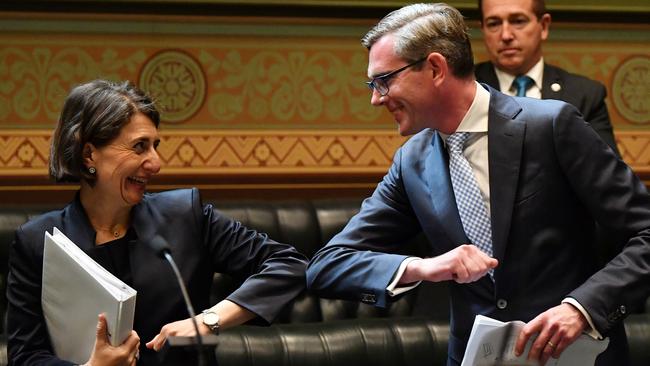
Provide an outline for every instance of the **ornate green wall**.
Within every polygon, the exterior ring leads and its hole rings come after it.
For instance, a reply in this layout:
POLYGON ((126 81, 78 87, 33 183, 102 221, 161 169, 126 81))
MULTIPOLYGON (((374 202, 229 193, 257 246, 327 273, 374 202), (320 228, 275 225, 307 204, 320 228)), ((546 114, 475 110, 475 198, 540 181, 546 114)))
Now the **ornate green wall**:
MULTIPOLYGON (((44 12, 24 9, 0 11, 0 178, 0 198, 13 199, 16 192, 74 190, 74 187, 57 187, 48 182, 46 168, 50 135, 65 95, 73 85, 94 78, 129 79, 155 95, 164 108, 160 151, 165 165, 155 189, 194 185, 216 192, 240 193, 283 192, 287 195, 351 192, 369 192, 384 173, 396 148, 403 142, 387 112, 369 106, 369 93, 364 84, 367 55, 358 40, 377 19, 333 16, 349 5, 370 10, 404 2, 368 1, 344 2, 324 1, 301 1, 302 8, 319 5, 328 16, 238 16, 160 14, 147 8, 148 1, 137 2, 142 13, 124 14, 99 7, 70 14, 52 10, 44 12)), ((618 143, 625 159, 642 176, 650 174, 650 25, 642 23, 623 24, 562 22, 552 24, 551 38, 545 46, 546 60, 605 83, 609 92, 608 104, 618 143)), ((475 20, 470 22, 477 61, 486 58, 475 20)), ((632 14, 641 14, 649 8, 633 10, 638 2, 622 2, 620 6, 632 14)), ((289 1, 259 1, 254 3, 287 5, 287 12, 294 14, 289 1)), ((98 4, 135 3, 90 1, 98 4)), ((214 0, 207 3, 228 3, 214 0)))

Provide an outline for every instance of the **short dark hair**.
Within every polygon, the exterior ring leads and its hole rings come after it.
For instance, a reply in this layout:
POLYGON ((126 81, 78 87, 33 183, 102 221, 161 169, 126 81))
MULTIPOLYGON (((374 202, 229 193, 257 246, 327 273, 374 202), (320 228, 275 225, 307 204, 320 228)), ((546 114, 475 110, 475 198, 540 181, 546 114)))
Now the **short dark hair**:
POLYGON ((444 3, 437 3, 433 4, 414 4, 403 7, 388 14, 362 38, 362 44, 369 49, 381 38, 389 33, 395 36, 394 52, 408 62, 413 62, 424 57, 433 52, 437 52, 445 57, 453 75, 460 78, 466 78, 472 75, 474 65, 468 29, 460 12, 456 9, 444 3))
POLYGON ((121 130, 137 112, 149 117, 158 129, 160 121, 160 116, 152 98, 129 82, 115 82, 104 80, 95 80, 74 87, 65 100, 62 111, 52 138, 49 165, 49 175, 57 182, 78 182, 83 179, 93 186, 95 182, 95 176, 87 172, 84 166, 83 148, 86 143, 91 143, 96 147, 101 147, 106 145, 118 136, 121 130))
MULTIPOLYGON (((544 14, 546 13, 545 0, 532 0, 532 10, 538 19, 541 19, 544 14)), ((481 22, 484 18, 482 4, 483 0, 478 0, 478 6, 480 17, 481 22)))

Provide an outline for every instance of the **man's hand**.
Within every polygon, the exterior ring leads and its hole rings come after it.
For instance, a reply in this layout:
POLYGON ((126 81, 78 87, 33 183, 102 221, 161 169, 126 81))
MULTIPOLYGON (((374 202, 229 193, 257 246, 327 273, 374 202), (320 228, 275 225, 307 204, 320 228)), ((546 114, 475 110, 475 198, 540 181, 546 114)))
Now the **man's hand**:
POLYGON ((528 357, 529 360, 539 361, 541 365, 545 364, 551 356, 554 358, 559 358, 562 352, 580 336, 587 326, 587 322, 582 313, 573 306, 567 303, 563 303, 544 312, 525 325, 517 340, 515 347, 515 354, 518 356, 522 354, 530 337, 539 333, 532 345, 528 357))
POLYGON ((437 282, 449 280, 453 280, 459 283, 468 283, 476 281, 487 274, 489 270, 495 268, 498 264, 497 260, 488 256, 474 245, 466 244, 458 247, 446 253, 436 257, 430 258, 413 260, 408 264, 406 269, 400 280, 399 284, 409 283, 424 280, 424 281, 437 282))

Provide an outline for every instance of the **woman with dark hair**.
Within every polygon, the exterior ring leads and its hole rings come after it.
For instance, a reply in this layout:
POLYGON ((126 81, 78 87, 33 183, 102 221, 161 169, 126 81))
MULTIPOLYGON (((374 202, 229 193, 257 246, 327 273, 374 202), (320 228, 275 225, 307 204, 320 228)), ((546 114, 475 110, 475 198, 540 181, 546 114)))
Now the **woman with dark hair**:
MULTIPOLYGON (((49 174, 58 182, 79 182, 80 188, 74 200, 63 209, 46 213, 22 225, 17 231, 11 247, 8 280, 8 352, 11 365, 68 365, 73 363, 57 358, 52 349, 41 305, 41 285, 44 233, 56 227, 101 265, 137 291, 134 330, 120 347, 111 347, 107 341, 105 317, 99 316, 95 345, 87 365, 154 365, 174 362, 157 353, 170 335, 191 336, 195 331, 171 271, 148 245, 155 237, 161 237, 169 244, 195 307, 207 310, 196 316, 200 333, 207 334, 259 317, 263 322, 271 322, 285 304, 303 290, 306 259, 291 246, 276 242, 221 215, 209 204, 202 204, 197 189, 176 190, 152 194, 145 193, 147 182, 160 171, 161 163, 157 150, 159 114, 151 99, 131 84, 97 80, 75 87, 66 100, 52 140, 49 174), (243 281, 242 285, 225 299, 212 306, 208 301, 214 272, 227 273, 243 281)), ((183 364, 191 364, 190 358, 183 358, 183 364)))

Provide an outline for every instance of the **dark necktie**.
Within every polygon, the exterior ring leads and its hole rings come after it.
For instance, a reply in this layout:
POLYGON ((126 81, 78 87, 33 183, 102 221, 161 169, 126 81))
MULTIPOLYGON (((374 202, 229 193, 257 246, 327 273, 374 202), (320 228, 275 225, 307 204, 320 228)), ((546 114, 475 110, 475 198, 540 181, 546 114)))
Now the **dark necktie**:
MULTIPOLYGON (((470 241, 486 254, 491 257, 493 256, 491 236, 491 222, 479 188, 470 165, 463 154, 464 144, 470 134, 469 132, 458 132, 449 136, 447 140, 447 145, 449 152, 449 168, 452 185, 461 221, 466 234, 470 241)), ((493 276, 493 270, 491 270, 489 275, 493 276)))
POLYGON ((524 97, 526 96, 526 92, 534 83, 533 79, 526 75, 519 75, 514 79, 513 84, 516 90, 516 96, 519 97, 524 97))

